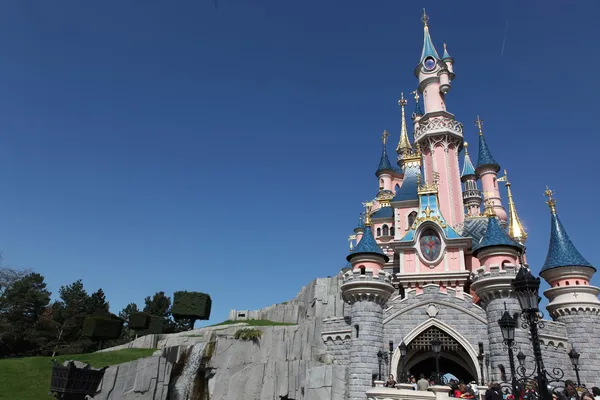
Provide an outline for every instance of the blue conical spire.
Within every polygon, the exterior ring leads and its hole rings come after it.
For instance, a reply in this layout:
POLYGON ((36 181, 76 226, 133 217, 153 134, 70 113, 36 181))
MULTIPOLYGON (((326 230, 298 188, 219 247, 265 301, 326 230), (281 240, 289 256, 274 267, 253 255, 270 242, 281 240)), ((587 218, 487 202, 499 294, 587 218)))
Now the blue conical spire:
POLYGON ((547 189, 545 193, 549 198, 547 202, 550 207, 551 213, 551 230, 549 246, 546 259, 541 269, 543 271, 553 268, 560 267, 581 266, 594 268, 592 264, 587 261, 579 252, 571 241, 567 233, 559 219, 556 212, 555 199, 552 197, 553 193, 551 190, 547 189))
POLYGON ((509 237, 506 231, 501 227, 499 222, 495 215, 489 215, 486 231, 480 242, 475 246, 477 252, 485 248, 500 246, 512 247, 519 250, 522 250, 522 246, 521 246, 509 237))
POLYGON ((382 136, 383 144, 382 153, 377 171, 376 172, 376 176, 378 176, 384 171, 394 171, 394 170, 389 160, 386 149, 387 139, 389 137, 389 133, 385 130, 382 136))
POLYGON ((490 165, 495 167, 496 172, 500 171, 500 166, 493 157, 490 151, 486 141, 483 134, 482 127, 483 122, 478 115, 477 117, 476 124, 479 130, 479 149, 477 163, 477 168, 484 166, 490 165))
POLYGON ((444 52, 442 58, 443 61, 453 61, 452 57, 448 54, 446 43, 443 44, 444 50, 444 52))
POLYGON ((389 258, 382 250, 376 242, 373 235, 370 223, 365 225, 363 236, 358 244, 350 254, 346 258, 349 262, 354 257, 361 254, 377 254, 385 258, 386 263, 389 259, 389 258))
POLYGON ((466 142, 465 141, 464 146, 465 152, 463 168, 461 175, 461 179, 463 177, 472 176, 476 176, 475 169, 471 161, 470 157, 468 153, 468 143, 466 142))
POLYGON ((429 18, 426 13, 424 8, 423 13, 422 20, 424 24, 424 40, 422 52, 421 59, 420 58, 421 63, 428 57, 432 57, 439 60, 440 58, 434 46, 429 32, 428 23, 429 18))

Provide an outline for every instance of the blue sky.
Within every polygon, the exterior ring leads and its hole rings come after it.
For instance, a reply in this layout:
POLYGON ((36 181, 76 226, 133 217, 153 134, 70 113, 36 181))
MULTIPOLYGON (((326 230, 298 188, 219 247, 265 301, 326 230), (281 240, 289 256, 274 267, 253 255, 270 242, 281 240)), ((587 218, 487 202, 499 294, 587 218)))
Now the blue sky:
POLYGON ((195 290, 210 293, 213 299, 212 323, 226 319, 230 308, 253 309, 290 299, 314 277, 335 275, 345 263, 350 235, 363 202, 376 194, 381 131, 388 128, 395 143, 399 133, 398 96, 417 87, 413 71, 422 50, 421 7, 428 9, 432 37, 439 51, 446 40, 458 74, 447 99, 449 111, 466 125, 466 141, 477 142, 473 120, 480 113, 493 155, 509 173, 520 215, 529 232, 529 264, 537 272, 546 255, 550 217, 542 195, 546 183, 557 192, 559 214, 574 243, 589 261, 600 266, 595 240, 600 219, 595 205, 600 192, 596 184, 599 140, 596 130, 599 57, 594 40, 600 37, 600 25, 585 17, 600 14, 600 2, 454 2, 221 0, 216 10, 211 0, 171 1, 11 1, 0 2, 0 173, 3 182, 0 200, 0 244, 7 266, 34 269, 44 275, 52 291, 81 277, 88 291, 103 287, 114 312, 157 291, 195 290), (507 20, 508 26, 503 55, 501 51, 507 20))

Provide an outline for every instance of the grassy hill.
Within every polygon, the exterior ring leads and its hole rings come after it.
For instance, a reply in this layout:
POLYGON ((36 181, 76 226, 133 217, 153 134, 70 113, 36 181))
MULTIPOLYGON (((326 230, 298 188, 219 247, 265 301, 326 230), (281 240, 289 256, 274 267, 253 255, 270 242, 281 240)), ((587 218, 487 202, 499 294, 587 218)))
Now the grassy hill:
MULTIPOLYGON (((0 399, 21 400, 50 400, 53 398, 48 395, 51 375, 52 357, 29 357, 28 358, 0 359, 0 399)), ((97 368, 118 364, 145 357, 151 356, 155 349, 127 349, 110 352, 69 355, 54 357, 57 361, 61 363, 67 360, 78 360, 89 364, 97 368)))

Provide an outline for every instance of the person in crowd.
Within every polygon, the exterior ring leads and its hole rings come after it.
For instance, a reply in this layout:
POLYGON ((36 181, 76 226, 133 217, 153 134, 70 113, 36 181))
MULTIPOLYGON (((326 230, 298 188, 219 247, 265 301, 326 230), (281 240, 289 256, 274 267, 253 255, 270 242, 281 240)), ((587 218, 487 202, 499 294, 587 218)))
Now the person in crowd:
POLYGON ((580 398, 576 389, 576 386, 573 381, 569 380, 565 381, 565 388, 563 393, 567 399, 568 400, 580 400, 580 398))
POLYGON ((396 382, 393 374, 390 374, 387 381, 385 382, 384 386, 387 387, 394 387, 396 386, 396 382))
POLYGON ((583 400, 595 400, 595 398, 593 394, 586 390, 580 395, 580 399, 583 400))
POLYGON ((416 379, 414 375, 411 375, 410 378, 409 383, 412 384, 413 388, 413 390, 417 390, 417 384, 416 379))
POLYGON ((596 387, 592 387, 592 393, 594 396, 595 400, 600 400, 600 388, 596 387))
POLYGON ((503 400, 503 396, 501 392, 501 387, 499 383, 490 383, 488 389, 485 394, 485 400, 503 400))
POLYGON ((419 380, 417 382, 417 390, 421 391, 425 391, 428 389, 429 385, 429 381, 426 379, 424 374, 420 374, 419 380))

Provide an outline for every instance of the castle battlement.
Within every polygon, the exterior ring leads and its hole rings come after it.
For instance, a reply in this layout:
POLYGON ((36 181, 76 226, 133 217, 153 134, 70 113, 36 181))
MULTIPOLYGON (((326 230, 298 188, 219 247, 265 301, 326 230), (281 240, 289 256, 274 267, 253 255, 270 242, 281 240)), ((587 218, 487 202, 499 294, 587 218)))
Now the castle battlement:
POLYGON ((478 268, 472 277, 473 282, 483 279, 497 277, 504 277, 508 276, 512 278, 516 276, 517 272, 520 267, 519 265, 511 264, 504 264, 503 266, 497 265, 490 265, 489 270, 484 266, 478 268))
POLYGON ((383 270, 378 271, 375 275, 371 270, 365 270, 364 273, 360 270, 355 270, 353 271, 349 271, 343 274, 343 285, 351 282, 374 281, 378 281, 384 283, 392 284, 393 275, 383 270))

